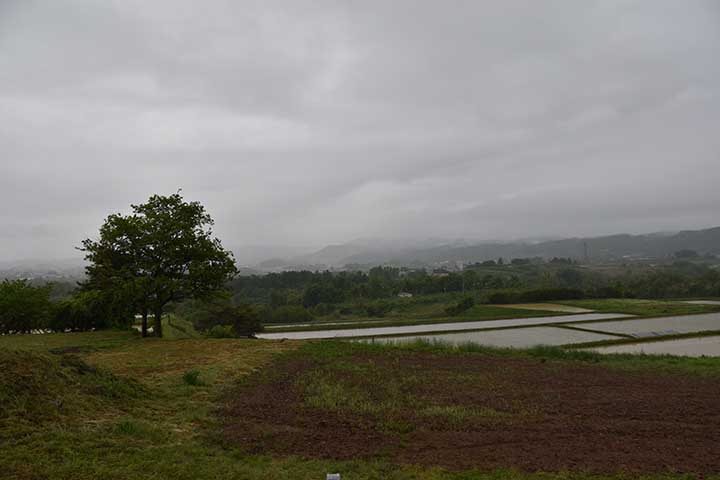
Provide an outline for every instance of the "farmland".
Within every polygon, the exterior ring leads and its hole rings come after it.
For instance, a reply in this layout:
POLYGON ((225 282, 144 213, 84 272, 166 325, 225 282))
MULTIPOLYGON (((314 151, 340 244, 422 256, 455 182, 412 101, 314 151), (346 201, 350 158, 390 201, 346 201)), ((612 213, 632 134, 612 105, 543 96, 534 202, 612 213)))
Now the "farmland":
POLYGON ((708 474, 718 469, 716 396, 720 383, 720 359, 602 355, 553 349, 501 350, 478 347, 449 348, 421 343, 394 347, 337 342, 189 339, 141 339, 130 332, 104 332, 0 337, 0 440, 0 469, 10 479, 233 478, 322 478, 327 471, 341 471, 345 478, 437 479, 498 478, 601 478, 644 475, 708 474), (652 455, 652 451, 680 448, 672 455, 652 455))

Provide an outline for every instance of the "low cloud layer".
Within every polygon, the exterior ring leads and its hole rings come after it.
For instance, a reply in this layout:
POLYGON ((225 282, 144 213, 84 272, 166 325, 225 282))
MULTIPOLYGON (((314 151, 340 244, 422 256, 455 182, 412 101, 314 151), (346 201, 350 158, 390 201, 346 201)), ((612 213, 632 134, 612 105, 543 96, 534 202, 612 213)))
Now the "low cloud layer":
POLYGON ((363 237, 441 237, 491 239, 632 232, 705 227, 720 224, 720 5, 717 1, 476 1, 208 1, 164 1, 0 0, 0 258, 70 257, 82 238, 93 235, 107 213, 123 211, 154 193, 171 193, 182 187, 185 197, 203 202, 217 221, 216 231, 226 244, 320 245, 363 237))

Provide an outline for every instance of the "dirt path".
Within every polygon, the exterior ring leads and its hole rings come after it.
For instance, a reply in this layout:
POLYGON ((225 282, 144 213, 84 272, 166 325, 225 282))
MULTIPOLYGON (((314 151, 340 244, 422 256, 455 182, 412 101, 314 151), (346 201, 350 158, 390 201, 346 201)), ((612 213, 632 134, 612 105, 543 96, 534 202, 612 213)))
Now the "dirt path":
POLYGON ((440 356, 416 351, 395 354, 357 355, 332 361, 295 358, 275 365, 271 378, 258 375, 234 394, 227 413, 226 438, 256 453, 339 459, 382 458, 401 463, 443 466, 454 470, 512 468, 530 471, 555 471, 566 470, 610 473, 621 471, 640 473, 683 472, 707 474, 720 472, 720 379, 645 372, 631 372, 585 364, 476 355, 440 356))

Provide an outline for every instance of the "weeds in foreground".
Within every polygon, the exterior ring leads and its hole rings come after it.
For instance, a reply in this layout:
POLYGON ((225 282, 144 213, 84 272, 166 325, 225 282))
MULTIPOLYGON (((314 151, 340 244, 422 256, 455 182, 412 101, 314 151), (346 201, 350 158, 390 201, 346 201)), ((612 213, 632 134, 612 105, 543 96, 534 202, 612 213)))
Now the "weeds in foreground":
POLYGON ((195 386, 199 386, 204 385, 204 382, 199 378, 201 373, 197 370, 192 370, 184 373, 182 377, 183 381, 186 385, 195 386))

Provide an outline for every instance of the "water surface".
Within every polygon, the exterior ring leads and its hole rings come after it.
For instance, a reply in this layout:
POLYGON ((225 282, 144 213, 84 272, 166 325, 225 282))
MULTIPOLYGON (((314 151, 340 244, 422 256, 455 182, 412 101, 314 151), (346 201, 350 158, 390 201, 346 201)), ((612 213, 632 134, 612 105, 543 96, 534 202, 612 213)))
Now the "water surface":
POLYGON ((409 335, 417 333, 457 331, 500 328, 518 326, 527 326, 558 323, 566 323, 595 320, 613 319, 630 317, 631 315, 607 313, 593 313, 585 314, 539 317, 496 320, 444 323, 387 327, 325 330, 269 333, 259 334, 258 338, 273 339, 312 339, 335 338, 347 338, 365 336, 401 335, 409 335))
POLYGON ((500 330, 476 331, 395 337, 381 337, 364 340, 370 342, 393 343, 407 343, 421 339, 446 343, 456 345, 470 342, 489 346, 523 348, 541 345, 555 346, 576 343, 580 343, 605 340, 615 340, 620 337, 548 326, 546 327, 534 327, 500 330))
POLYGON ((688 333, 713 330, 720 330, 720 313, 711 313, 707 314, 699 314, 645 319, 629 320, 614 322, 606 322, 590 323, 582 327, 604 332, 636 335, 643 336, 652 332, 667 330, 673 331, 675 333, 688 333))
POLYGON ((619 345, 596 348, 592 350, 602 353, 635 353, 658 354, 667 354, 681 356, 697 357, 704 356, 720 356, 720 336, 689 338, 653 342, 619 345))

